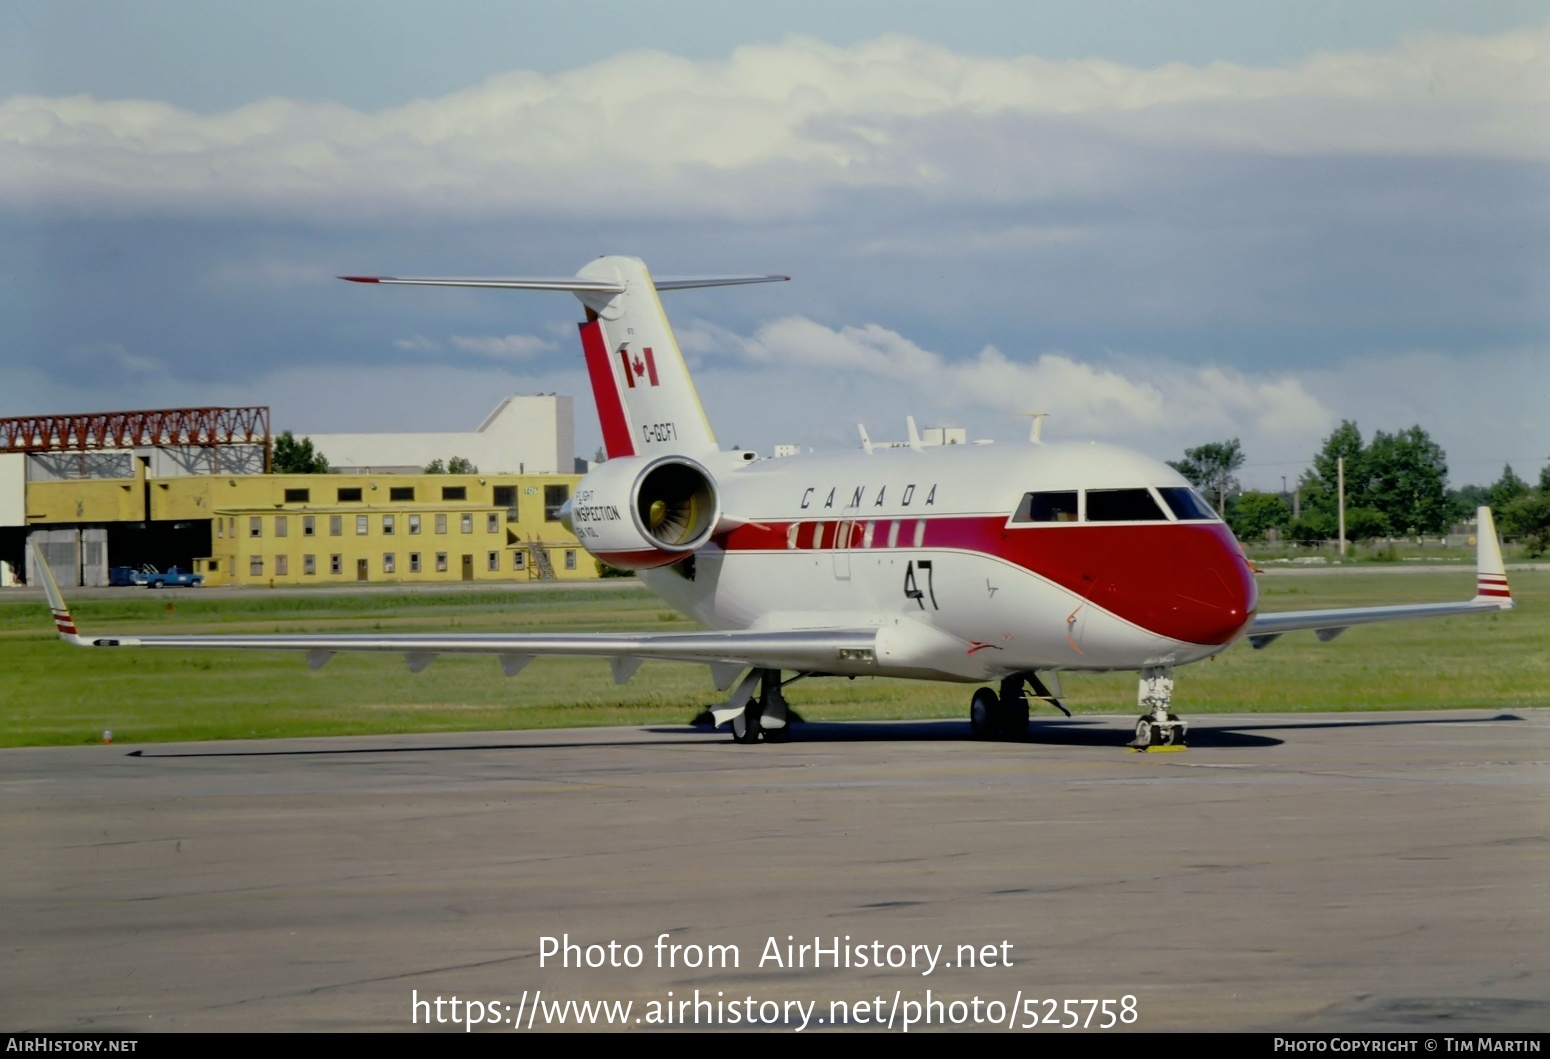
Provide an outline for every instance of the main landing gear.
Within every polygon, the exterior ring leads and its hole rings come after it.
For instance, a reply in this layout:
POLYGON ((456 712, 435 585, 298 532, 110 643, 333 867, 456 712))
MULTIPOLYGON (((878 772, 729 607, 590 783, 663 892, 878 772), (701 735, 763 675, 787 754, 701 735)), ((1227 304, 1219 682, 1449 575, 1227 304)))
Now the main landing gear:
POLYGON ((1141 671, 1138 692, 1138 704, 1143 710, 1135 725, 1135 737, 1128 745, 1143 750, 1153 747, 1183 747, 1187 730, 1187 723, 1169 711, 1174 683, 1172 666, 1147 667, 1141 671))
POLYGON ((769 743, 785 742, 789 738, 791 713, 782 693, 782 684, 779 670, 762 669, 754 671, 748 679, 758 678, 758 695, 751 695, 743 709, 731 718, 731 730, 733 741, 739 744, 755 744, 762 740, 769 743))
POLYGON ((987 687, 976 690, 971 700, 970 717, 971 732, 974 738, 984 740, 1020 740, 1026 737, 1029 720, 1030 708, 1024 689, 1025 684, 1031 685, 1036 697, 1046 700, 1069 715, 1065 708, 1040 680, 1036 673, 1017 673, 1001 680, 998 692, 987 687))

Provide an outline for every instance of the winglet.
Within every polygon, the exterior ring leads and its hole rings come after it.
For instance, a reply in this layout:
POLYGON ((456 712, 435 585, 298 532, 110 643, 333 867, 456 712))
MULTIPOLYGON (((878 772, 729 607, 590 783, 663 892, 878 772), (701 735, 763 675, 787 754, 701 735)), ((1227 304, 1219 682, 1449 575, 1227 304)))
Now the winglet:
POLYGON ((28 546, 33 552, 36 567, 41 574, 46 594, 60 638, 77 646, 85 646, 86 642, 80 637, 77 628, 50 568, 41 551, 29 541, 28 546))
POLYGON ((1474 602, 1493 602, 1502 609, 1511 609, 1515 605, 1511 597, 1504 564, 1491 510, 1486 506, 1481 506, 1477 512, 1477 594, 1474 602))

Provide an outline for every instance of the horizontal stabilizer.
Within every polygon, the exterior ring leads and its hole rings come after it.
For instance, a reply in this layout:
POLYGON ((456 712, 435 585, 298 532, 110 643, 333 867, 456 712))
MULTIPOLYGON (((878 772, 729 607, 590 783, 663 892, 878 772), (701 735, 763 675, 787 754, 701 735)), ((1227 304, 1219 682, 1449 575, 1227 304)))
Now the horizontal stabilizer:
MULTIPOLYGON (((391 285, 415 285, 496 289, 563 291, 578 293, 619 294, 625 291, 624 283, 571 277, 513 277, 509 278, 445 277, 340 276, 339 279, 352 282, 391 285)), ((767 274, 667 277, 653 279, 653 285, 659 291, 788 281, 790 276, 767 274)))

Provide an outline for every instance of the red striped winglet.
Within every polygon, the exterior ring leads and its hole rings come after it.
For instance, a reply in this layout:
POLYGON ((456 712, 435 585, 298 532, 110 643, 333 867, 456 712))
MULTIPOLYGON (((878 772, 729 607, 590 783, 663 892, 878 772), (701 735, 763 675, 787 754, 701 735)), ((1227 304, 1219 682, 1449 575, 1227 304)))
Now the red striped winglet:
POLYGON ((79 633, 68 610, 53 609, 53 614, 57 629, 62 634, 74 636, 79 633))
POLYGON ((1477 578, 1477 595, 1504 598, 1511 598, 1510 590, 1505 576, 1487 573, 1480 573, 1477 578))

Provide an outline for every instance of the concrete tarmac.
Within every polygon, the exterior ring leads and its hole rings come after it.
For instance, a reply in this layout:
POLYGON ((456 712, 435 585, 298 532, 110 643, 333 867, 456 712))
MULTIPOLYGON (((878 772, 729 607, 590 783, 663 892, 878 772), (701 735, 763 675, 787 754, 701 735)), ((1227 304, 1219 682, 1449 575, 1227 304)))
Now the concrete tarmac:
POLYGON ((0 750, 0 1029, 96 1031, 454 1028, 451 998, 498 1030, 553 1025, 557 1001, 630 1001, 625 1027, 778 1025, 783 1030, 935 1024, 1029 1028, 1032 1019, 1137 1029, 1484 1031, 1550 1031, 1550 709, 1515 711, 1196 717, 1187 752, 1138 754, 1123 748, 1130 722, 1122 717, 1043 721, 1023 744, 971 742, 965 722, 801 725, 791 743, 750 747, 686 727, 0 750))

